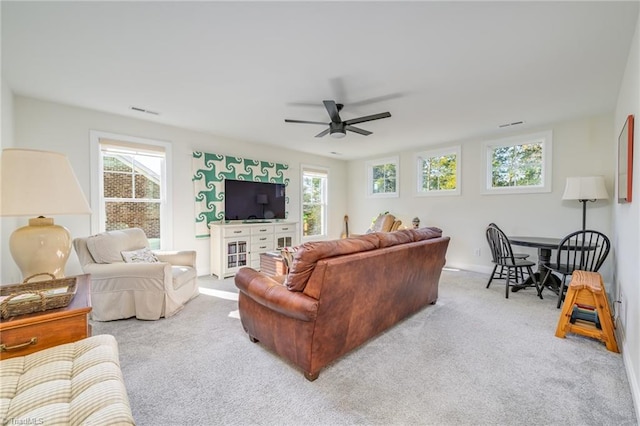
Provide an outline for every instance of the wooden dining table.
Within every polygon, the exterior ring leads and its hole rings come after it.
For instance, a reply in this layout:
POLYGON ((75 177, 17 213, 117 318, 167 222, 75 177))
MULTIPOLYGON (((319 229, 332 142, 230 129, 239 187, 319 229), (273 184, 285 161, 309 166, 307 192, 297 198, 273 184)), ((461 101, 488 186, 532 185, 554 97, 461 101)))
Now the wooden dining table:
MULTIPOLYGON (((528 278, 525 284, 531 284, 533 279, 536 279, 539 283, 545 272, 544 265, 549 264, 551 259, 552 251, 557 249, 562 240, 561 238, 526 236, 509 236, 507 237, 512 245, 537 248, 538 250, 538 263, 537 270, 534 274, 534 278, 528 278)), ((559 278, 553 274, 549 274, 549 277, 541 284, 558 295, 561 283, 559 278)), ((520 288, 515 288, 511 291, 516 291, 520 288)))

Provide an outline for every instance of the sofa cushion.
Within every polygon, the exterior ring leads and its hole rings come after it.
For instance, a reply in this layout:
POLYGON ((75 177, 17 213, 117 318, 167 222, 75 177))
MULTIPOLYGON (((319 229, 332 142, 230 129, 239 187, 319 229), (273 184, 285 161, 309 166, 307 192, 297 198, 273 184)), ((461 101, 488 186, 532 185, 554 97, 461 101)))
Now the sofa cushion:
POLYGON ((376 249, 379 247, 380 241, 376 234, 368 234, 360 236, 337 240, 308 242, 303 244, 296 253, 293 259, 293 263, 285 281, 287 288, 292 291, 303 291, 310 276, 313 271, 318 260, 331 257, 376 249))
POLYGON ((425 228, 413 229, 410 230, 414 237, 414 241, 418 241, 442 237, 442 230, 436 227, 423 227, 425 228))
POLYGON ((60 345, 24 356, 12 358, 0 361, 0 417, 9 424, 38 424, 38 420, 42 418, 42 424, 78 425, 83 424, 104 425, 108 424, 131 425, 135 424, 132 415, 127 394, 119 364, 117 343, 112 335, 98 335, 72 343, 60 345))
POLYGON ((388 232, 384 232, 376 233, 380 241, 379 247, 382 248, 394 246, 400 244, 409 243, 414 241, 414 234, 409 230, 398 230, 400 231, 388 232))
POLYGON ((172 273, 173 285, 174 290, 178 290, 184 285, 197 278, 197 273, 196 269, 191 267, 178 265, 172 265, 171 268, 172 273))
POLYGON ((87 247, 96 264, 97 263, 106 264, 123 262, 122 252, 140 249, 148 246, 148 242, 143 230, 138 228, 130 228, 130 229, 111 231, 98 234, 87 238, 87 247))

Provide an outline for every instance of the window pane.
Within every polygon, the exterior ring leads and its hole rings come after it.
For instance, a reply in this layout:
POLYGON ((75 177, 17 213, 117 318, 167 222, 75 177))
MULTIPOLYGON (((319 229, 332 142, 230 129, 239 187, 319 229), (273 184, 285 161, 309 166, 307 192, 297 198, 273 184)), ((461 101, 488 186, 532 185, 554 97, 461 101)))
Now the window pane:
POLYGON ((372 167, 373 179, 373 193, 383 193, 396 192, 396 168, 395 164, 384 164, 382 165, 376 165, 372 167))
POLYGON ((322 178, 316 177, 311 177, 305 176, 303 179, 303 203, 322 203, 322 178))
POLYGON ((135 176, 135 198, 142 199, 160 199, 160 186, 158 182, 151 179, 148 176, 137 174, 135 176))
POLYGON ((160 203, 156 202, 115 202, 107 201, 105 204, 106 221, 104 226, 106 231, 137 227, 143 229, 149 240, 156 239, 160 239, 160 203))
POLYGON ((457 166, 457 157, 454 153, 450 155, 426 158, 422 162, 422 189, 426 191, 432 190, 453 190, 457 188, 457 180, 456 176, 457 166))
POLYGON ((133 156, 120 154, 121 155, 115 155, 105 154, 103 158, 104 163, 103 167, 105 171, 110 171, 131 172, 132 168, 133 156))
POLYGON ((536 186, 542 185, 543 143, 536 143, 534 144, 527 144, 497 147, 493 149, 491 163, 492 161, 492 187, 501 187, 536 186))
POLYGON ((132 183, 132 175, 129 173, 120 173, 106 172, 103 174, 104 198, 131 198, 133 186, 132 183))
POLYGON ((367 195, 373 197, 398 197, 399 161, 398 157, 391 158, 371 160, 366 163, 367 179, 367 195))
POLYGON ((483 142, 483 166, 485 194, 515 194, 552 192, 552 157, 553 133, 550 129, 542 132, 513 136, 499 140, 483 142))
POLYGON ((303 236, 315 236, 322 235, 322 207, 319 205, 304 204, 303 209, 303 236))
POLYGON ((303 171, 302 212, 302 233, 303 237, 308 237, 321 236, 326 234, 326 220, 325 216, 326 208, 326 197, 327 175, 316 171, 303 171))

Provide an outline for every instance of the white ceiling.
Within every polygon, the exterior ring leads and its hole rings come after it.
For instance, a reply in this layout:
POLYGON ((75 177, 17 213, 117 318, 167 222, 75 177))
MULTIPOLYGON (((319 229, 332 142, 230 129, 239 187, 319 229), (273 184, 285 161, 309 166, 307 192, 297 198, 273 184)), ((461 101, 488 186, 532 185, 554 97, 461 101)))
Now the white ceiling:
POLYGON ((288 147, 301 151, 346 159, 358 158, 460 140, 492 138, 562 120, 608 112, 614 108, 638 12, 638 1, 616 2, 265 2, 2 2, 2 76, 14 93, 211 133, 233 139, 288 147), (329 122, 323 99, 333 99, 344 104, 342 120, 389 110, 393 117, 357 125, 374 133, 368 137, 348 132, 346 139, 314 138, 323 126, 284 123, 285 118, 329 122), (524 125, 498 130, 500 124, 524 120, 524 125), (158 112, 158 116, 132 111, 131 105, 158 112))

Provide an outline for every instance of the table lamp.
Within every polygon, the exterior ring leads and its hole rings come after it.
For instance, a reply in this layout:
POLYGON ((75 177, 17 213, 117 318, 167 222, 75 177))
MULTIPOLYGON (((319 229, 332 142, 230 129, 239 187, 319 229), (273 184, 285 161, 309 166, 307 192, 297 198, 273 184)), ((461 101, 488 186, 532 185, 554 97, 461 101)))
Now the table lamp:
POLYGON ((29 219, 29 225, 19 228, 12 233, 9 243, 10 252, 25 280, 37 274, 33 282, 52 278, 41 274, 47 273, 59 278, 64 277, 65 266, 71 251, 71 236, 67 229, 54 223, 53 219, 43 215, 64 215, 87 214, 92 213, 77 179, 66 156, 60 153, 25 149, 5 149, 2 153, 0 164, 0 216, 38 216, 29 219))
POLYGON ((599 199, 608 199, 608 194, 605 185, 603 176, 591 176, 589 177, 567 177, 565 189, 562 199, 565 200, 578 200, 583 203, 582 230, 586 230, 586 205, 587 201, 594 202, 599 199))

